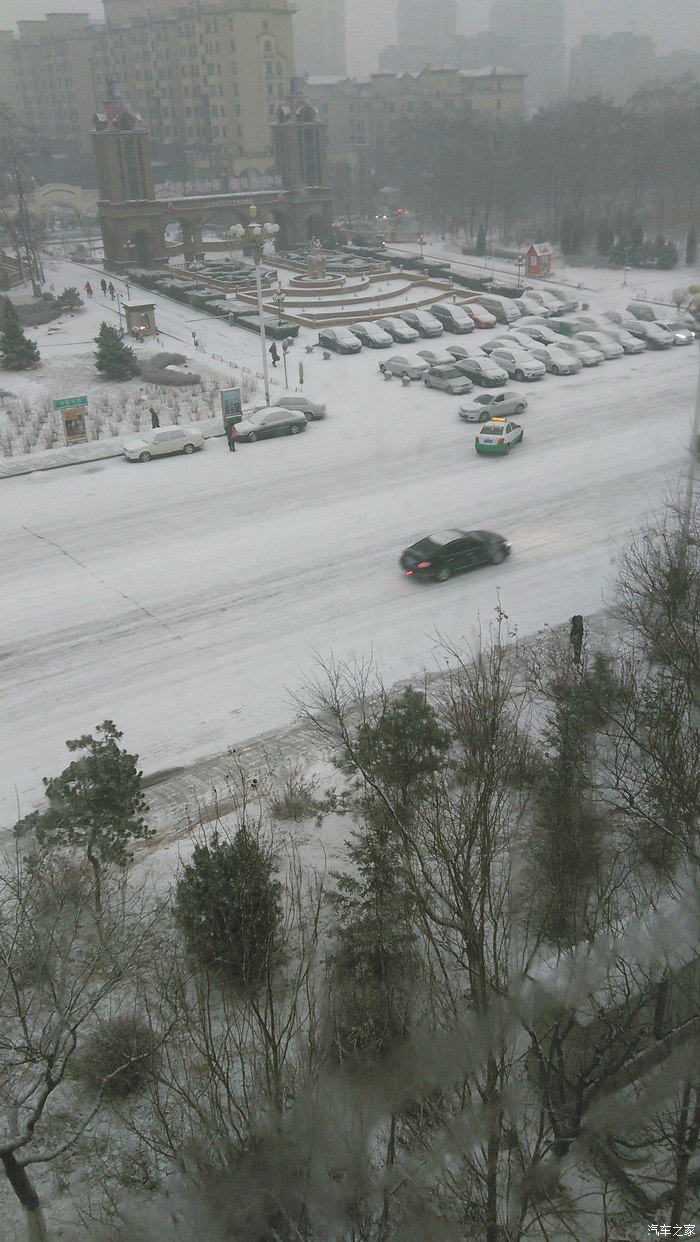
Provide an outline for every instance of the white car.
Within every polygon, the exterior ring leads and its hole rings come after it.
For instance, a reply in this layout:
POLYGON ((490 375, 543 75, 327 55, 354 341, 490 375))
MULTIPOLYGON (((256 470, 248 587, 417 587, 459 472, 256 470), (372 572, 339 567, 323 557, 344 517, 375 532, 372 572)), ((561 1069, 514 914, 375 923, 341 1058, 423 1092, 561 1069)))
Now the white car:
POLYGON ((581 362, 584 368, 598 365, 604 361, 604 356, 601 351, 597 350, 578 339, 569 339, 562 336, 557 343, 558 348, 570 355, 577 357, 581 362))
POLYGON ((536 358, 544 363, 546 370, 556 376, 576 374, 582 369, 582 361, 574 355, 566 352, 556 345, 542 345, 533 341, 529 352, 536 358))
POLYGON ((204 446, 204 436, 200 429, 176 426, 164 426, 157 429, 143 431, 137 436, 125 441, 121 447, 126 460, 145 463, 156 457, 179 453, 190 455, 204 446))
POLYGON ((513 348, 502 348, 493 351, 491 356, 493 361, 507 371, 509 375, 521 382, 525 380, 532 381, 542 379, 546 374, 545 365, 526 351, 513 348))
POLYGON ((360 340, 362 344, 372 348, 385 348, 390 347, 393 343, 393 339, 390 333, 389 333, 371 321, 362 321, 350 325, 350 331, 360 340))
POLYGON ((675 345, 675 337, 673 332, 661 323, 637 321, 634 327, 629 329, 632 334, 645 342, 648 349, 664 349, 675 345))
POLYGON ((635 337, 625 329, 620 326, 614 324, 610 321, 604 320, 600 327, 600 331, 621 345, 625 354, 638 354, 644 352, 646 348, 644 341, 635 337))
POLYGON ((527 407, 528 401, 527 397, 514 390, 507 390, 496 393, 483 393, 463 403, 459 409, 459 418, 463 421, 485 423, 496 416, 503 417, 508 417, 514 414, 521 415, 527 407))
POLYGON ((552 294, 544 290, 538 289, 527 289, 523 296, 529 303, 535 303, 541 307, 550 315, 555 316, 563 313, 563 303, 556 297, 552 294))
POLYGON ((673 333, 675 345, 683 345, 692 344, 696 337, 696 331, 682 320, 676 320, 672 321, 663 321, 660 326, 667 328, 673 333))
POLYGON ((475 449, 478 454, 507 456, 510 452, 511 448, 523 442, 524 434, 522 426, 507 419, 499 417, 494 417, 480 428, 475 438, 475 449))
POLYGON ((552 313, 547 307, 531 299, 525 294, 513 299, 521 315, 537 315, 540 317, 549 318, 552 313))
POLYGON ((379 362, 379 369, 384 374, 388 373, 412 380, 419 380, 430 370, 430 364, 422 358, 416 358, 410 359, 402 355, 394 355, 389 358, 379 362))
POLYGON ((528 349, 531 343, 531 339, 527 336, 511 329, 507 333, 503 333, 496 337, 490 339, 481 345, 483 352, 489 355, 495 350, 501 348, 509 348, 528 349))
POLYGON ((461 395, 471 392, 473 385, 472 381, 461 371, 458 363, 453 359, 451 365, 440 365, 432 367, 423 377, 423 381, 427 387, 440 389, 454 395, 461 395))
POLYGON ((416 328, 411 327, 401 319, 397 317, 388 317, 377 321, 377 326, 389 333, 394 341, 402 344, 411 343, 419 339, 421 335, 416 328))
POLYGON ((424 349, 418 351, 418 356, 422 358, 432 367, 437 366, 449 365, 455 362, 453 354, 447 349, 424 349))
POLYGON ((587 330, 577 334, 577 338, 593 348, 600 351, 606 360, 616 359, 622 357, 624 353, 623 346, 611 338, 606 336, 605 332, 591 331, 587 330))

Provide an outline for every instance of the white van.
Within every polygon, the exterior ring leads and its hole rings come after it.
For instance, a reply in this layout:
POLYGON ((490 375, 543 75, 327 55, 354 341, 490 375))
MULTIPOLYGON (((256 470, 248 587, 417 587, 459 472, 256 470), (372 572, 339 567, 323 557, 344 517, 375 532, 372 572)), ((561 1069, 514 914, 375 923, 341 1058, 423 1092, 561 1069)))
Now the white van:
POLYGON ((478 293, 478 303, 494 315, 499 323, 509 324, 520 318, 520 313, 513 299, 489 293, 478 293))

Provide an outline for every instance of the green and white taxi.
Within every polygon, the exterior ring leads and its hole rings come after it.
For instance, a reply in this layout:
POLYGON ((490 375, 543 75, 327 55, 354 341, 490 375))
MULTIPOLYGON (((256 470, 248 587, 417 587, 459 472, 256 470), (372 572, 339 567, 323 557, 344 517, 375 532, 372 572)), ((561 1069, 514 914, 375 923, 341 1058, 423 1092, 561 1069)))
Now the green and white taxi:
POLYGON ((521 425, 503 418, 493 418, 481 427, 475 438, 475 449, 478 454, 507 455, 513 446, 522 442, 524 433, 521 425))

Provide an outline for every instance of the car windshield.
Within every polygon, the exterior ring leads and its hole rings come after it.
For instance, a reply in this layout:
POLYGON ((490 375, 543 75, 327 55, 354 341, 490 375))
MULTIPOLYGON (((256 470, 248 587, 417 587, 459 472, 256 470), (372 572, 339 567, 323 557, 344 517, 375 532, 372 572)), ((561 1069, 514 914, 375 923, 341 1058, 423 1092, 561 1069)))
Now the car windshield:
POLYGON ((462 372, 457 367, 444 365, 436 368, 436 374, 443 378, 463 378, 462 372))
POLYGON ((494 399, 491 395, 487 394, 483 394, 474 399, 474 403, 482 405, 487 405, 491 404, 494 399))
POLYGON ((497 436, 502 436, 505 431, 505 425, 496 423, 487 423, 482 427, 481 432, 482 435, 497 436))

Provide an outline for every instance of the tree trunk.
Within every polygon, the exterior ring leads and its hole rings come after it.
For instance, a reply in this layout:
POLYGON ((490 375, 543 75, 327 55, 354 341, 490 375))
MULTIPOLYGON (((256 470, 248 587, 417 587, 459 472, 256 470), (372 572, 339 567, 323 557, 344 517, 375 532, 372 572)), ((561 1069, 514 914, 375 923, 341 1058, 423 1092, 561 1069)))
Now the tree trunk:
POLYGON ((13 1152, 4 1152, 0 1157, 10 1184, 25 1212, 26 1217, 28 1242, 47 1242, 47 1233, 43 1214, 36 1191, 25 1169, 17 1160, 13 1152))

